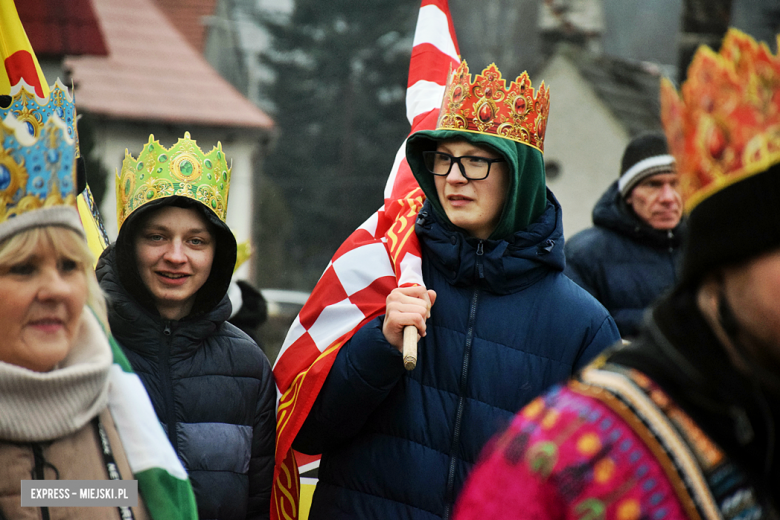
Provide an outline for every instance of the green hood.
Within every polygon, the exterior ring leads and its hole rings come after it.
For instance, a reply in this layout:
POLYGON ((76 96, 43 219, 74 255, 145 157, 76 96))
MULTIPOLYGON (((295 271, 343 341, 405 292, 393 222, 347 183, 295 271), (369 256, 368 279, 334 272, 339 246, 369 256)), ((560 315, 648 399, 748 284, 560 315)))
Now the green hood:
POLYGON ((457 130, 428 130, 416 132, 408 138, 406 148, 406 158, 418 183, 440 218, 451 225, 438 198, 433 175, 428 172, 424 165, 422 153, 426 151, 435 150, 439 141, 456 138, 464 139, 473 144, 487 146, 501 154, 509 165, 510 175, 509 191, 499 223, 488 239, 502 239, 526 228, 542 214, 546 206, 546 187, 543 154, 536 148, 501 137, 457 130))

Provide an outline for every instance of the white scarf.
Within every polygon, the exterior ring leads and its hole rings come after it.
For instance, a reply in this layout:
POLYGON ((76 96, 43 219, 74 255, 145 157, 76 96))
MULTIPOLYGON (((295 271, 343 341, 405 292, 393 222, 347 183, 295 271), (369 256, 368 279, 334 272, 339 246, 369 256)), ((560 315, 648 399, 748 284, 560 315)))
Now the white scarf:
POLYGON ((84 307, 73 348, 59 367, 49 372, 38 372, 0 361, 0 441, 35 442, 52 440, 77 432, 108 405, 109 373, 112 363, 112 352, 107 338, 95 316, 89 308, 84 307))

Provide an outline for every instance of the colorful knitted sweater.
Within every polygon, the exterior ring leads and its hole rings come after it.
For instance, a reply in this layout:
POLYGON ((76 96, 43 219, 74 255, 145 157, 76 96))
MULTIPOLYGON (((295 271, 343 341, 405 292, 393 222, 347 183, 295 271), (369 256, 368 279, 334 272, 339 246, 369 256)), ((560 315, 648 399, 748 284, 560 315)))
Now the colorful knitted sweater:
POLYGON ((737 373, 695 307, 692 294, 681 291, 657 306, 641 340, 625 348, 609 351, 568 382, 537 398, 517 414, 507 429, 489 443, 460 496, 455 511, 455 520, 482 520, 486 518, 552 520, 776 519, 779 466, 775 447, 778 406, 773 393, 737 373))
POLYGON ((639 372, 613 368, 608 370, 588 369, 565 387, 560 386, 529 404, 515 419, 507 431, 495 441, 461 498, 455 520, 492 518, 606 520, 669 520, 695 518, 761 518, 750 488, 745 485, 741 475, 710 440, 654 383, 639 372), (728 501, 729 514, 724 514, 718 502, 728 501))

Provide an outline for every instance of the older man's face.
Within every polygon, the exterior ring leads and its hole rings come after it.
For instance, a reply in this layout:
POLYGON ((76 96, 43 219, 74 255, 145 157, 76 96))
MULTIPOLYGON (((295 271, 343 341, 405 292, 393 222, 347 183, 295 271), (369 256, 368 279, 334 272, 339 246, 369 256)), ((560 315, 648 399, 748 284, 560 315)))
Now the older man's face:
POLYGON ((679 189, 679 175, 675 173, 661 173, 649 177, 640 182, 630 193, 625 202, 630 205, 638 216, 653 228, 661 230, 667 230, 675 228, 678 224, 682 216, 683 208, 682 198, 679 189))

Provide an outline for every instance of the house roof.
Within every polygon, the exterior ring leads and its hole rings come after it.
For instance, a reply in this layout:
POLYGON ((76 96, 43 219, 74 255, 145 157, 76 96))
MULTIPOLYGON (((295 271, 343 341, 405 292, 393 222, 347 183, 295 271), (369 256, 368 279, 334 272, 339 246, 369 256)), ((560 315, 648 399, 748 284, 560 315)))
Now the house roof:
POLYGON ((214 15, 217 0, 155 0, 157 5, 163 11, 174 26, 178 29, 193 48, 200 52, 204 50, 207 27, 203 18, 214 15))
POLYGON ((139 121, 156 121, 166 123, 269 129, 273 127, 272 119, 248 100, 217 73, 170 22, 153 0, 92 0, 96 16, 104 35, 109 52, 107 57, 84 56, 68 58, 65 63, 76 86, 77 105, 86 111, 112 118, 139 121))
POLYGON ((61 0, 25 0, 21 2, 16 2, 17 11, 36 55, 40 57, 55 57, 60 58, 66 55, 108 55, 107 49, 91 4, 90 0, 70 0, 66 3, 61 0))
POLYGON ((591 86, 596 94, 604 103, 632 137, 645 131, 661 129, 660 112, 660 82, 663 72, 660 66, 646 62, 633 61, 590 52, 571 46, 566 45, 559 48, 560 52, 569 57, 577 68, 580 74, 591 86))

